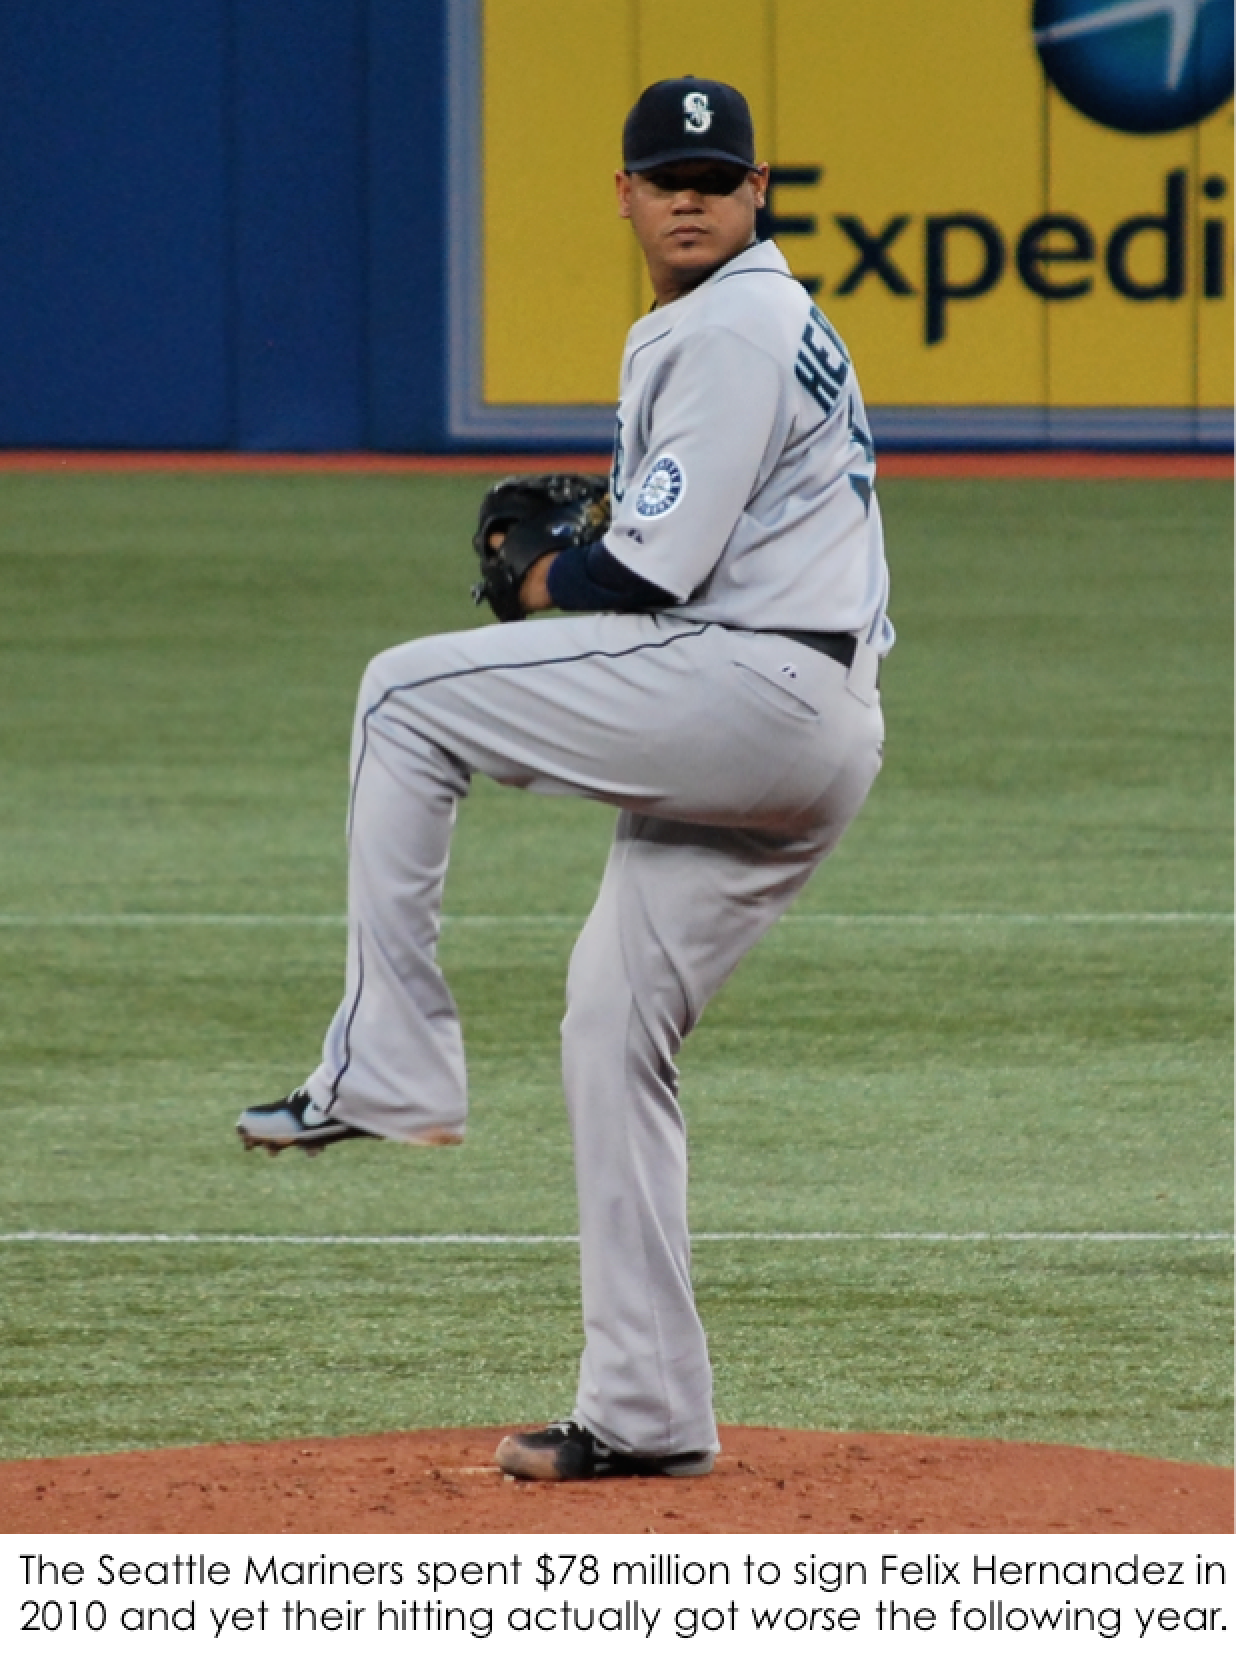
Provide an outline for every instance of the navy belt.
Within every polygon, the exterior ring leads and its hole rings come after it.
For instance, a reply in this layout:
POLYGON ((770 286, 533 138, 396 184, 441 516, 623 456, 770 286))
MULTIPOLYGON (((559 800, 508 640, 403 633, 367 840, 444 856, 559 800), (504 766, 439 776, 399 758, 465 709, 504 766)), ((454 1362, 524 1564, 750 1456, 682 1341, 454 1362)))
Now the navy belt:
POLYGON ((771 631, 833 658, 850 669, 855 656, 857 639, 854 634, 841 632, 806 632, 783 629, 768 629, 771 631))

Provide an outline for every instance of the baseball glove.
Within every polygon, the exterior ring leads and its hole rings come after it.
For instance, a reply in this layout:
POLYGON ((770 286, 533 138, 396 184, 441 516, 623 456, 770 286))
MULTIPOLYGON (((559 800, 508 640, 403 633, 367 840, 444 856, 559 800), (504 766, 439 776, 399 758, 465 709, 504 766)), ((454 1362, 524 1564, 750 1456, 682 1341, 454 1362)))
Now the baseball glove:
POLYGON ((487 602, 500 621, 521 620, 525 613, 520 601, 520 588, 531 566, 545 554, 597 540, 605 531, 611 518, 606 479, 578 474, 546 474, 505 478, 488 490, 481 503, 473 544, 479 560, 481 578, 471 590, 475 603, 487 602))

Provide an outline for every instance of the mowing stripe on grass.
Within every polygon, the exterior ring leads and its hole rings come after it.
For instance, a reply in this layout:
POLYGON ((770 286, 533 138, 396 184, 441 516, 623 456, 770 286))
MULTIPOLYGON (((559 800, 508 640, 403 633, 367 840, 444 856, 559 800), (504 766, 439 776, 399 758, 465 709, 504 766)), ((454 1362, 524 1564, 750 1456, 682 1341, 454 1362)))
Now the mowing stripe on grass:
MULTIPOLYGON (((572 1234, 524 1234, 460 1233, 371 1235, 312 1235, 225 1233, 97 1233, 24 1231, 0 1234, 0 1243, 20 1244, 95 1245, 126 1244, 284 1246, 482 1246, 577 1245, 578 1237, 572 1234)), ((954 1232, 730 1232, 694 1233, 693 1243, 912 1243, 935 1244, 964 1243, 1077 1243, 1081 1244, 1232 1243, 1233 1233, 1221 1231, 1191 1232, 1008 1232, 986 1231, 954 1232)))
MULTIPOLYGON (((1026 913, 949 911, 940 913, 886 913, 858 914, 819 912, 795 912, 784 917, 780 924, 863 926, 875 925, 950 926, 987 925, 1232 925, 1235 915, 1229 911, 1175 911, 1026 913)), ((227 914, 196 913, 42 914, 0 914, 0 928, 87 927, 229 926, 248 927, 344 926, 344 914, 227 914)), ((442 922, 448 927, 580 927, 587 916, 545 912, 541 914, 511 914, 445 915, 442 922)))

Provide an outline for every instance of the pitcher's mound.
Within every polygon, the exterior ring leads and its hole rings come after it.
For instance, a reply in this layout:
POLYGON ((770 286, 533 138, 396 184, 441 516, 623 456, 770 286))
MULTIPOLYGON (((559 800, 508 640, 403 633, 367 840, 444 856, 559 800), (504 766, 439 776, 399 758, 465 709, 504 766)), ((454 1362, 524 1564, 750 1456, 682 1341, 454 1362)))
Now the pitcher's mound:
POLYGON ((908 1533, 1230 1533, 1233 1529, 1233 1474, 1226 1469, 1064 1447, 982 1441, 732 1427, 722 1430, 723 1451, 713 1475, 698 1479, 606 1480, 589 1484, 531 1484, 504 1478, 491 1459, 505 1428, 444 1430, 47 1459, 0 1464, 0 1531, 8 1533, 908 1533))

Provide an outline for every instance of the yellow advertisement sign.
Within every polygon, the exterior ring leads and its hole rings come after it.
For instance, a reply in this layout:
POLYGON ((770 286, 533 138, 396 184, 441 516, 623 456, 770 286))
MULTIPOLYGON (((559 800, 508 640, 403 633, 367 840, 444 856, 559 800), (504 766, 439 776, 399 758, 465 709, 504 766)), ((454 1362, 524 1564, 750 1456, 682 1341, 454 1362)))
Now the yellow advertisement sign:
POLYGON ((1232 389, 1233 109, 1231 0, 940 0, 921 6, 900 0, 598 0, 483 0, 476 15, 478 187, 476 382, 478 410, 555 414, 611 406, 624 333, 650 301, 637 251, 615 212, 613 185, 622 119, 644 84, 685 72, 730 81, 746 93, 775 183, 765 226, 851 346, 879 432, 929 441, 936 430, 966 439, 1229 442, 1232 389))

